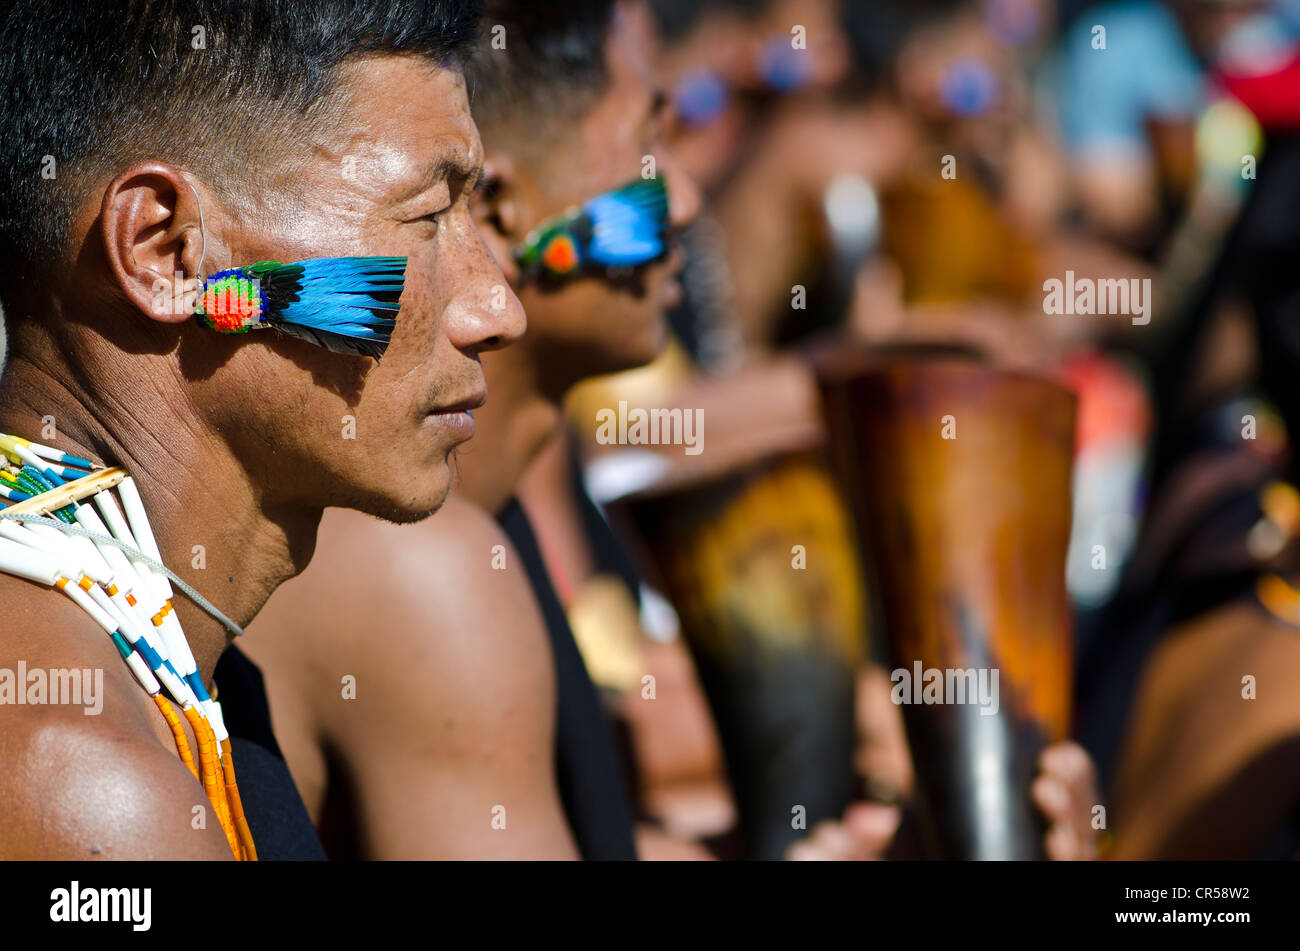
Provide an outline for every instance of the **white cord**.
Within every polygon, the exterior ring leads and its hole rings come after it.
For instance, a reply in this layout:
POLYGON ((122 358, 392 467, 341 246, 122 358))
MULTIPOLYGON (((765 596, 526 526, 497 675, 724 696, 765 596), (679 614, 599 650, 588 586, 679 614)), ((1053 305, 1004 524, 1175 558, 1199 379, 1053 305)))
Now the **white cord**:
POLYGON ((136 560, 165 575, 193 602, 238 637, 244 633, 242 628, 231 620, 186 582, 159 561, 110 535, 85 529, 79 525, 72 525, 50 517, 28 513, 7 514, 0 508, 0 519, 39 524, 56 528, 65 534, 85 537, 97 543, 108 544, 125 552, 131 559, 136 560))

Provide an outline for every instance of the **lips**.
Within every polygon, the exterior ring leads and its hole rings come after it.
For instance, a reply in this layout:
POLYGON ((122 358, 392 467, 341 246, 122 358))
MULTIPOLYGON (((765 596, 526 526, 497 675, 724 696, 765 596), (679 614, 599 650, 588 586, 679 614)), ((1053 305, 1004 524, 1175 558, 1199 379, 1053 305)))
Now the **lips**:
POLYGON ((667 261, 669 273, 674 277, 678 277, 684 268, 685 260, 685 255, 680 243, 673 242, 667 261))
POLYGON ((681 304, 683 293, 680 278, 685 262, 684 253, 680 245, 675 243, 672 247, 666 262, 668 271, 668 278, 664 283, 662 305, 667 309, 671 309, 681 304))
POLYGON ((663 306, 667 309, 672 309, 680 305, 683 299, 683 294, 679 279, 674 276, 669 278, 664 287, 663 300, 663 306))
POLYGON ((475 422, 469 410, 454 411, 448 410, 431 412, 427 418, 437 428, 453 438, 454 442, 462 442, 473 438, 475 434, 475 422))
POLYGON ((455 442, 461 442, 471 439, 475 433, 475 422, 470 411, 485 404, 487 394, 485 389, 479 389, 459 399, 438 404, 428 413, 426 418, 455 442))
POLYGON ((455 401, 436 405, 426 415, 436 415, 460 413, 466 413, 482 406, 486 401, 487 393, 484 388, 455 401))

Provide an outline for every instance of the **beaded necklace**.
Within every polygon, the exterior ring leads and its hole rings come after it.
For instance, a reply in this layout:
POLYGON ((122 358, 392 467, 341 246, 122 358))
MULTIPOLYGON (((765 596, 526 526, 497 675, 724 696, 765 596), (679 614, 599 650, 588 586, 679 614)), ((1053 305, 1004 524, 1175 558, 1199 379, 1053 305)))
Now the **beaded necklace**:
POLYGON ((125 469, 105 467, 19 437, 0 434, 0 501, 10 503, 0 510, 0 571, 56 588, 77 603, 107 634, 138 682, 154 701, 172 733, 181 760, 202 785, 236 859, 256 861, 257 855, 238 791, 230 741, 218 702, 207 692, 172 604, 173 582, 198 605, 237 635, 243 631, 163 564, 139 491, 125 469), (189 722, 198 743, 197 762, 180 718, 189 722))
MULTIPOLYGON (((124 469, 105 467, 17 436, 0 436, 0 571, 54 587, 75 601, 108 635, 141 686, 152 697, 170 728, 181 759, 202 785, 237 860, 258 858, 237 789, 230 742, 218 702, 206 690, 172 605, 173 581, 188 598, 238 636, 242 630, 163 564, 138 489, 124 469), (180 717, 187 719, 199 745, 197 765, 180 717)), ((198 211, 202 250, 197 271, 199 294, 191 310, 202 327, 235 335, 270 327, 336 352, 380 358, 389 344, 404 283, 406 257, 356 257, 311 259, 288 264, 269 260, 221 271, 205 279, 206 233, 199 191, 191 184, 198 211)))

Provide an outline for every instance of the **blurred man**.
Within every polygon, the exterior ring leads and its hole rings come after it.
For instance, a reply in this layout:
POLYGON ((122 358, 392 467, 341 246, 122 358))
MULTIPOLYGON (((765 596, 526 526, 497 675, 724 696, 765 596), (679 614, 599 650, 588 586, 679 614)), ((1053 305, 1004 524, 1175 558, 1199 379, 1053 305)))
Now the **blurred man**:
MULTIPOLYGON (((1241 155, 1262 151, 1257 179, 1210 273, 1198 281, 1187 321, 1198 348, 1168 346, 1162 356, 1172 378, 1203 361, 1195 354, 1244 349, 1243 372, 1234 378, 1217 375, 1211 399, 1171 401, 1162 426, 1165 432, 1140 547, 1085 672, 1084 737, 1095 750, 1111 793, 1116 857, 1147 859, 1275 859, 1300 857, 1300 775, 1295 768, 1300 740, 1300 709, 1291 686, 1300 670, 1300 594, 1300 499, 1293 441, 1300 430, 1300 390, 1296 385, 1300 300, 1294 263, 1300 256, 1300 102, 1294 91, 1300 71, 1300 30, 1265 16, 1228 43, 1231 53, 1215 63, 1215 84, 1229 89, 1258 120, 1264 139, 1243 149, 1221 125, 1201 137, 1227 158, 1227 182, 1244 189, 1241 155), (1197 325, 1221 307, 1240 314, 1245 302, 1245 345, 1197 325)), ((1222 103, 1210 115, 1226 114, 1222 103)))
MULTIPOLYGON (((569 401, 572 418, 580 431, 590 431, 593 410, 621 400, 699 411, 709 420, 709 452, 684 459, 679 446, 637 447, 656 451, 660 460, 682 476, 716 478, 721 472, 741 473, 759 453, 778 453, 816 440, 820 425, 807 371, 798 359, 761 362, 752 354, 745 373, 717 374, 688 389, 672 388, 681 361, 658 360, 657 375, 639 372, 593 382, 569 401)), ((762 841, 764 854, 781 855, 781 843, 793 836, 785 813, 791 800, 807 804, 816 789, 833 787, 839 766, 796 761, 787 755, 793 746, 804 754, 822 748, 808 738, 838 720, 829 683, 781 683, 793 707, 799 694, 819 696, 816 712, 797 722, 774 696, 762 697, 753 682, 721 688, 713 683, 714 701, 728 712, 728 695, 743 694, 750 704, 743 714, 732 715, 732 723, 743 721, 742 731, 769 731, 766 740, 749 743, 732 735, 724 736, 736 795, 745 797, 741 815, 749 850, 762 841), (778 808, 753 808, 757 783, 748 782, 739 763, 749 747, 756 748, 766 777, 759 798, 778 808)), ((615 665, 607 664, 611 686, 622 690, 619 707, 636 741, 643 790, 649 805, 671 825, 684 826, 712 822, 718 808, 704 809, 704 802, 716 799, 701 771, 707 766, 710 727, 690 712, 696 705, 684 691, 699 690, 694 684, 660 675, 680 665, 667 663, 674 648, 682 652, 681 638, 662 644, 641 636, 641 648, 622 644, 623 651, 655 657, 656 665, 630 668, 655 671, 659 695, 654 703, 645 703, 640 682, 618 688, 615 665), (669 794, 680 806, 669 807, 669 794)), ((607 532, 600 518, 581 518, 582 510, 591 508, 581 489, 574 491, 569 456, 559 444, 532 466, 519 492, 535 522, 554 577, 563 579, 562 597, 579 619, 591 618, 588 604, 606 596, 611 560, 599 553, 609 548, 599 536, 607 532)), ((808 113, 810 109, 828 140, 835 133, 859 134, 861 125, 851 110, 827 108, 803 96, 789 103, 783 114, 802 119, 773 132, 774 150, 783 160, 768 162, 755 156, 736 181, 750 179, 751 217, 762 217, 770 235, 773 216, 786 206, 785 192, 792 187, 788 169, 797 168, 807 175, 794 185, 808 187, 799 198, 821 200, 816 176, 831 169, 823 139, 810 147, 808 113)), ((729 102, 735 104, 745 65, 744 38, 752 34, 769 41, 753 47, 791 46, 791 19, 776 5, 764 16, 728 21, 732 43, 725 44, 726 33, 712 14, 730 5, 720 4, 705 10, 696 31, 687 34, 668 58, 683 77, 697 76, 699 69, 731 89, 729 102), (739 67, 728 72, 726 63, 739 59, 739 67)), ((1071 806, 1073 796, 1089 786, 1087 769, 1077 776, 1068 769, 1082 754, 1076 747, 1071 753, 1046 758, 1041 786, 1049 790, 1039 803, 1053 803, 1053 788, 1062 793, 1063 806, 1045 808, 1052 828, 1047 847, 1053 858, 1091 855, 1095 847, 1087 826, 1088 815, 1071 806)), ((851 824, 831 826, 848 830, 854 854, 883 852, 897 824, 897 810, 890 806, 855 808, 851 824), (879 822, 861 822, 863 816, 876 816, 879 822)), ((791 227, 777 246, 769 245, 765 254, 728 255, 728 259, 744 258, 752 270, 755 260, 764 261, 764 279, 779 284, 782 269, 806 249, 807 233, 791 227)), ((717 583, 741 589, 741 560, 752 555, 759 539, 770 543, 771 533, 782 529, 755 519, 751 510, 744 519, 753 534, 729 540, 738 553, 717 583)), ((688 285, 686 296, 697 312, 719 310, 710 300, 691 299, 693 290, 715 291, 731 285, 754 289, 751 281, 708 280, 688 285)), ((825 24, 808 24, 808 52, 799 53, 820 64, 827 45, 835 39, 825 24)), ((677 133, 709 138, 712 127, 729 125, 725 113, 711 116, 694 112, 686 125, 700 123, 677 133)), ((709 628, 695 631, 698 637, 715 636, 732 643, 735 613, 728 613, 709 628), (724 627, 730 633, 724 638, 717 632, 724 627)), ((700 105, 682 87, 692 85, 684 80, 676 84, 680 110, 700 105)), ((751 239, 756 232, 732 221, 725 232, 728 238, 751 239)), ((606 660, 621 646, 613 631, 606 638, 597 660, 606 660)), ((727 263, 715 260, 716 252, 700 261, 688 258, 688 274, 693 263, 720 271, 727 263)), ((703 156, 719 159, 726 151, 691 150, 696 161, 703 156)), ((789 618, 783 618, 785 637, 790 640, 797 638, 789 618)), ((793 583, 782 589, 784 597, 794 598, 799 586, 793 583)), ((698 356, 706 366, 714 362, 703 345, 698 356)), ((801 847, 795 851, 801 857, 811 857, 819 850, 801 847)), ((867 128, 881 133, 880 121, 866 122, 867 128)), ((592 451, 619 453, 607 446, 592 446, 592 451)), ((699 245, 700 252, 708 252, 712 239, 699 245)), ((795 509, 802 508, 808 500, 790 501, 795 509)), ((792 662, 775 664, 783 669, 797 666, 792 662)), ((871 776, 874 785, 883 786, 880 776, 871 776)), ((824 590, 816 599, 824 610, 824 590)), ((801 70, 816 75, 816 65, 801 70)), ((682 138, 673 138, 674 152, 682 138)), ((821 810, 809 807, 811 817, 821 810)), ((728 192, 739 186, 728 182, 728 192)), ((698 345, 704 340, 688 335, 698 345)))
MULTIPOLYGON (((1086 220, 1102 232, 1129 245, 1149 248, 1163 215, 1162 185, 1183 197, 1189 186, 1191 130, 1204 102, 1203 71, 1171 6, 1154 0, 1123 0, 1096 5, 1078 17, 1063 35, 1058 89, 1060 132, 1069 153, 1080 205, 1086 220)), ((1199 19, 1206 10, 1198 9, 1192 19, 1199 19)), ((1180 6, 1207 7, 1200 2, 1180 6)))
POLYGON ((493 404, 475 416, 481 451, 460 456, 461 488, 435 524, 405 532, 339 512, 323 526, 317 566, 284 592, 248 638, 249 651, 266 673, 277 735, 330 854, 377 858, 636 858, 631 808, 611 734, 522 509, 513 500, 516 483, 560 422, 559 400, 576 379, 646 363, 665 341, 664 311, 678 294, 669 255, 616 271, 586 272, 568 279, 523 272, 512 254, 539 224, 577 204, 643 179, 650 158, 667 187, 669 227, 676 229, 694 217, 698 196, 661 147, 662 103, 651 76, 644 20, 635 5, 587 0, 558 13, 503 0, 488 6, 483 44, 471 65, 477 119, 489 145, 477 220, 531 317, 524 343, 484 362, 493 404), (338 590, 364 593, 339 603, 338 590))
MULTIPOLYGON (((175 0, 78 8, 33 0, 9 5, 0 48, 0 74, 14 97, 5 113, 0 185, 8 364, 0 389, 0 431, 51 441, 82 458, 127 468, 148 507, 162 557, 238 624, 248 622, 279 583, 307 566, 323 509, 348 504, 395 521, 416 521, 441 506, 449 486, 448 454, 466 437, 466 410, 483 399, 479 354, 520 335, 523 317, 514 298, 488 306, 502 276, 470 223, 469 197, 482 157, 457 58, 471 42, 477 10, 471 2, 403 2, 371 14, 344 2, 201 4, 175 0), (383 361, 334 353, 277 333, 219 336, 180 312, 158 313, 155 284, 267 259, 290 261, 341 255, 406 256, 400 316, 383 361), (191 48, 193 25, 203 24, 208 48, 191 48), (355 422, 355 439, 340 438, 345 416, 355 422)), ((103 668, 103 716, 87 717, 72 706, 4 706, 0 747, 1 857, 231 858, 218 822, 191 823, 207 807, 203 787, 177 755, 180 744, 98 625, 56 593, 0 575, 0 601, 6 608, 3 667, 103 668)), ((205 685, 230 635, 217 621, 183 600, 176 604, 205 685)), ((263 790, 244 776, 250 800, 263 790)))

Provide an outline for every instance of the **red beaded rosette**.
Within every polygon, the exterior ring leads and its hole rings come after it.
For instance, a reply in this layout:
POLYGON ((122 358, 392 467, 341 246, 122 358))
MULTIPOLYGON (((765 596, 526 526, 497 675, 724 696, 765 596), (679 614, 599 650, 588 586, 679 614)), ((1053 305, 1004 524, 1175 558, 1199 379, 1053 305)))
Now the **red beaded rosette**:
POLYGON ((251 278, 239 268, 214 274, 205 285, 196 305, 195 315, 203 326, 224 333, 244 333, 264 322, 266 299, 259 279, 251 278))

